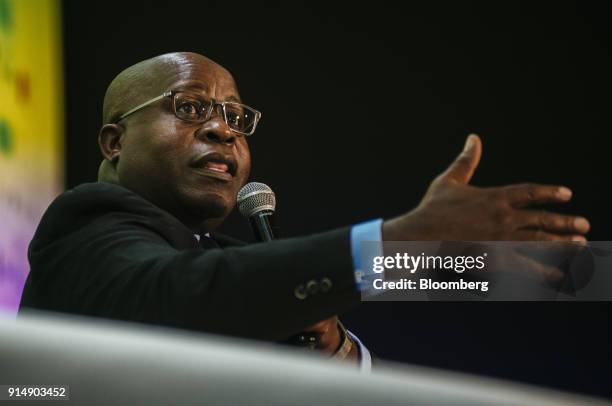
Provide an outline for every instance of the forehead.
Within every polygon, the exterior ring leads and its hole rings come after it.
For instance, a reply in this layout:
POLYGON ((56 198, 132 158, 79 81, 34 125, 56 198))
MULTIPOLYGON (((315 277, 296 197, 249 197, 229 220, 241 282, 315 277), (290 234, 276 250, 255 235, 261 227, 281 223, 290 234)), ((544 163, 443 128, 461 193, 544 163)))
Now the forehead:
POLYGON ((228 98, 239 98, 238 89, 232 76, 226 69, 212 61, 202 58, 186 58, 175 65, 173 74, 168 78, 165 90, 186 90, 188 89, 204 93, 214 98, 222 100, 228 98))

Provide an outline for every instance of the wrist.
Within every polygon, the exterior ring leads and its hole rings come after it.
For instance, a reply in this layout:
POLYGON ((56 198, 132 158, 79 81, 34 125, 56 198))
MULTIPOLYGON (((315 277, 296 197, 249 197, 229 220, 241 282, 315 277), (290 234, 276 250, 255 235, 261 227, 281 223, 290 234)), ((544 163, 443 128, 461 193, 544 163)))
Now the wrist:
POLYGON ((406 218, 410 214, 405 214, 400 216, 392 218, 383 222, 381 229, 381 235, 383 241, 401 241, 405 239, 405 232, 407 220, 406 218))

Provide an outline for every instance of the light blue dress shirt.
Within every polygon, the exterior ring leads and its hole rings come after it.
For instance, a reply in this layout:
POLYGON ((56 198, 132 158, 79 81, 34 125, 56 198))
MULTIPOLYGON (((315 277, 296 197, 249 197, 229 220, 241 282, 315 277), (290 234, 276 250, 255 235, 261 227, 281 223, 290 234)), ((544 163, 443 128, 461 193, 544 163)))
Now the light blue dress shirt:
POLYGON ((373 261, 369 258, 375 255, 381 255, 382 249, 382 219, 376 219, 352 226, 350 233, 351 252, 352 256, 355 275, 356 286, 361 291, 363 296, 369 296, 377 293, 370 282, 376 274, 369 265, 373 261), (365 253, 362 242, 373 242, 377 244, 367 246, 365 253))

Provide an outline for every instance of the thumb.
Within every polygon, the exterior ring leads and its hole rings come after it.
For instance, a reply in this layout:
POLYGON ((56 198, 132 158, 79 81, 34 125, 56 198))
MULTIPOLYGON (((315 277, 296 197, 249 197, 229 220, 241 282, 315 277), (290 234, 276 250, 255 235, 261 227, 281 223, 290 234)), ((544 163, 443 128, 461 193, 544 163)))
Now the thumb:
POLYGON ((465 184, 469 183, 479 163, 482 151, 482 144, 479 136, 475 134, 470 134, 467 139, 463 150, 455 160, 440 177, 446 180, 465 184))

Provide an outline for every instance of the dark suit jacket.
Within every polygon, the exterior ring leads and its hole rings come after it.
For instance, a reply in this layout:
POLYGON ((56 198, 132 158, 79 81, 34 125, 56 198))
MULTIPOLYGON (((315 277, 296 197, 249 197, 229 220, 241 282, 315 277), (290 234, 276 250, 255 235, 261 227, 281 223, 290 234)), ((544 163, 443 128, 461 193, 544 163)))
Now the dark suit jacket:
POLYGON ((198 242, 193 233, 174 217, 127 189, 110 183, 88 183, 61 194, 46 211, 31 242, 28 254, 31 270, 25 285, 20 308, 33 308, 149 323, 217 333, 272 340, 281 340, 318 321, 347 310, 359 302, 359 295, 355 286, 348 227, 307 237, 234 247, 229 239, 213 234, 213 238, 224 248, 205 248, 198 242), (311 292, 304 299, 300 293, 308 284, 311 292))

